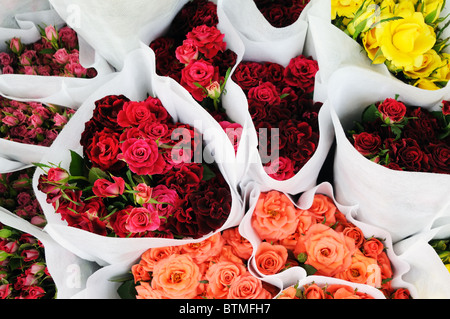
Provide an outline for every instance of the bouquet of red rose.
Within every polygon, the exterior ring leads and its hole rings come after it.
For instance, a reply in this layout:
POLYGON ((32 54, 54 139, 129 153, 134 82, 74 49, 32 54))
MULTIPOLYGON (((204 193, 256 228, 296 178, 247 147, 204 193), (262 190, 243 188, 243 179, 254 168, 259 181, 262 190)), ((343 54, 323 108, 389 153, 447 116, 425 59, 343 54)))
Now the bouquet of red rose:
POLYGON ((32 224, 39 227, 44 227, 46 223, 45 217, 32 188, 32 179, 35 169, 36 168, 32 167, 17 171, 0 174, 0 206, 10 211, 16 215, 28 221, 32 224))
POLYGON ((33 43, 24 44, 20 38, 15 37, 8 41, 8 51, 4 52, 0 52, 0 67, 3 74, 21 74, 51 76, 59 76, 85 78, 92 78, 97 75, 97 71, 93 68, 84 68, 80 63, 78 37, 74 30, 67 26, 58 29, 54 25, 49 25, 44 27, 39 26, 41 33, 41 39, 33 43))
POLYGON ((46 266, 44 247, 40 241, 31 235, 0 223, 0 299, 54 299, 56 296, 56 286, 46 266))
POLYGON ((354 127, 348 131, 348 138, 357 151, 367 158, 374 162, 392 169, 397 170, 450 174, 450 102, 443 100, 441 106, 441 111, 429 111, 420 107, 408 105, 393 98, 388 98, 383 101, 373 103, 364 110, 360 121, 356 121, 354 127))
POLYGON ((261 192, 255 203, 251 203, 249 213, 244 217, 242 235, 253 244, 254 250, 250 261, 260 277, 276 276, 292 269, 300 267, 304 269, 307 275, 316 275, 336 278, 355 283, 367 285, 380 289, 386 297, 390 298, 396 295, 396 290, 403 288, 409 288, 401 278, 408 266, 392 252, 392 244, 386 232, 371 226, 357 221, 352 218, 353 208, 346 207, 336 203, 332 196, 331 184, 324 183, 302 194, 297 205, 286 195, 278 191, 261 192))
POLYGON ((247 97, 249 110, 259 141, 259 151, 265 172, 273 179, 282 181, 290 179, 301 170, 314 154, 318 146, 319 140, 319 123, 318 116, 322 103, 313 101, 315 78, 318 68, 317 62, 310 57, 300 55, 290 60, 289 64, 285 67, 279 64, 270 62, 262 63, 245 61, 240 63, 231 77, 242 89, 247 97), (265 140, 268 143, 260 143, 265 140))

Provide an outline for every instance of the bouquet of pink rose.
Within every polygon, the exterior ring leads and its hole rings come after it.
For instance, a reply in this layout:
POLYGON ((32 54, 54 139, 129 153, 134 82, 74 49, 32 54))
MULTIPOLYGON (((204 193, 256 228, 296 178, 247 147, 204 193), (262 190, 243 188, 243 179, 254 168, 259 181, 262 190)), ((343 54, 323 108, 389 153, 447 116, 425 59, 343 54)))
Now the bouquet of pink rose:
POLYGON ((270 0, 272 1, 262 0, 254 0, 255 4, 262 14, 272 26, 279 28, 285 27, 290 25, 296 21, 299 17, 305 7, 309 2, 309 0, 288 0, 278 1, 270 0))
POLYGON ((210 299, 271 299, 278 293, 277 288, 253 276, 247 268, 247 260, 251 255, 252 245, 240 235, 237 227, 227 229, 206 239, 201 242, 168 247, 152 248, 143 253, 138 263, 132 265, 130 278, 121 278, 123 282, 118 290, 122 298, 153 299, 178 299, 182 298, 193 299, 203 298, 210 299))
POLYGON ((16 37, 8 41, 9 51, 0 53, 0 67, 3 74, 20 74, 50 76, 58 76, 84 78, 92 78, 97 75, 97 71, 93 68, 86 69, 80 64, 79 57, 79 51, 78 37, 74 30, 67 26, 62 27, 58 31, 53 25, 49 25, 44 28, 39 26, 41 34, 41 39, 36 42, 28 44, 22 43, 21 39, 16 37))
POLYGON ((61 130, 75 112, 74 109, 63 107, 56 105, 45 104, 38 102, 23 102, 10 99, 0 96, 0 138, 20 143, 43 146, 50 146, 61 130))
POLYGON ((72 159, 69 171, 56 165, 38 164, 46 173, 39 176, 38 190, 46 194, 46 201, 52 204, 57 214, 71 226, 105 236, 127 238, 132 237, 199 238, 216 230, 224 224, 230 213, 232 202, 231 190, 215 163, 196 162, 196 152, 202 151, 202 143, 196 130, 191 126, 173 121, 159 99, 151 96, 143 101, 133 101, 122 95, 110 95, 96 101, 93 116, 85 125, 80 142, 83 148, 83 157, 72 151, 72 159))
POLYGON ((229 127, 231 121, 222 105, 221 97, 225 92, 225 86, 230 74, 232 67, 236 64, 237 54, 231 50, 227 48, 227 43, 223 41, 225 36, 218 28, 217 4, 207 0, 194 0, 187 3, 175 17, 166 34, 156 39, 150 43, 150 48, 155 52, 156 62, 156 71, 158 75, 172 78, 188 91, 196 101, 202 105, 217 121, 229 127))
POLYGON ((0 224, 0 299, 53 299, 56 295, 56 287, 54 282, 46 267, 45 254, 44 248, 39 240, 28 234, 2 224, 0 224))
POLYGON ((291 59, 290 63, 285 67, 279 64, 270 62, 265 63, 246 61, 240 63, 231 77, 242 89, 247 96, 249 111, 260 142, 259 151, 264 169, 269 176, 277 180, 286 180, 292 178, 309 160, 315 153, 319 140, 319 131, 318 116, 322 103, 313 101, 313 94, 316 74, 318 70, 317 60, 300 55, 291 59), (273 159, 275 149, 278 153, 278 157, 273 159), (279 141, 278 145, 273 145, 272 140, 279 141), (266 145, 260 141, 267 141, 266 145), (273 133, 273 129, 279 130, 273 133))
POLYGON ((16 215, 28 221, 35 226, 42 227, 47 223, 41 207, 35 196, 35 194, 32 188, 32 178, 35 171, 34 167, 24 169, 14 172, 0 174, 0 206, 10 211, 16 215))
POLYGON ((309 275, 317 275, 337 278, 350 282, 368 285, 379 289, 389 298, 395 297, 397 288, 392 287, 393 270, 390 258, 388 257, 383 239, 374 237, 366 238, 361 228, 348 220, 329 196, 319 193, 314 193, 312 205, 306 209, 301 209, 296 206, 287 195, 278 191, 269 191, 260 194, 253 212, 249 220, 254 231, 261 241, 254 254, 254 262, 258 271, 264 276, 275 275, 289 268, 297 266, 303 267, 309 275))
POLYGON ((347 132, 349 140, 358 152, 375 163, 397 170, 450 174, 450 102, 445 100, 441 104, 441 111, 429 111, 420 107, 411 106, 392 98, 388 98, 383 101, 371 104, 362 113, 361 121, 356 121, 354 127, 347 132))

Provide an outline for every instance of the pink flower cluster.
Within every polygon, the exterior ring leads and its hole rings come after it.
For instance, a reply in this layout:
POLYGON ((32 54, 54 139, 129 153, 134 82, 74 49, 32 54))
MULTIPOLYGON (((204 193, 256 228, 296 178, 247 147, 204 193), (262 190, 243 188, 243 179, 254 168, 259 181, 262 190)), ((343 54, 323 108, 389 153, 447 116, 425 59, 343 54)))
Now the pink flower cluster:
POLYGON ((35 169, 34 167, 24 169, 14 172, 0 174, 0 206, 28 221, 32 224, 39 227, 45 226, 46 220, 41 207, 38 202, 32 187, 32 180, 35 169))
POLYGON ((13 228, 0 224, 0 299, 53 299, 56 295, 56 286, 46 266, 44 248, 41 242, 29 234, 21 232, 13 228))
POLYGON ((49 76, 58 76, 84 78, 92 78, 97 75, 97 71, 93 68, 86 69, 80 64, 78 38, 74 30, 67 26, 63 27, 58 31, 54 26, 50 25, 42 29, 41 27, 41 39, 35 43, 27 44, 22 43, 21 38, 12 38, 9 42, 9 52, 0 52, 0 69, 3 74, 19 74, 49 76))
POLYGON ((22 102, 5 98, 0 95, 0 137, 9 140, 21 143, 28 144, 46 146, 51 145, 54 140, 65 125, 75 112, 73 109, 63 107, 55 105, 47 105, 37 102, 22 102))

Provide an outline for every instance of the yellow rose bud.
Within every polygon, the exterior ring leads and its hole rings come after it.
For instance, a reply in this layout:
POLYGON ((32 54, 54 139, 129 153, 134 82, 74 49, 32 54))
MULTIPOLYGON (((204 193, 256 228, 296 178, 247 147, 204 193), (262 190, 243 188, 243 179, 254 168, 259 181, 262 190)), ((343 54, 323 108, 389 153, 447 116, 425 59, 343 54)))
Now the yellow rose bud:
POLYGON ((353 18, 358 9, 360 8, 364 1, 365 0, 331 0, 331 19, 334 20, 338 16, 342 17, 353 18))
POLYGON ((422 63, 420 66, 404 67, 404 73, 409 77, 415 79, 420 78, 424 78, 429 76, 437 69, 442 66, 442 62, 441 57, 437 54, 435 50, 430 50, 422 55, 422 63))
POLYGON ((368 31, 374 24, 380 21, 381 10, 379 6, 373 3, 372 3, 365 7, 366 8, 361 8, 362 13, 357 13, 355 17, 347 26, 347 30, 350 35, 355 37, 361 33, 368 31))
POLYGON ((426 23, 434 23, 439 17, 443 8, 444 4, 444 0, 423 0, 418 3, 417 11, 422 13, 424 15, 426 23))
POLYGON ((434 72, 438 78, 439 78, 446 81, 449 80, 450 80, 450 54, 442 52, 440 54, 442 63, 440 68, 439 68, 434 72))
POLYGON ((419 78, 413 85, 417 87, 426 90, 437 90, 441 88, 437 85, 436 84, 437 80, 428 78, 419 78))
POLYGON ((393 13, 394 8, 397 2, 393 0, 384 0, 380 3, 380 7, 384 9, 383 10, 384 12, 393 13))
POLYGON ((406 67, 419 67, 422 63, 422 55, 433 48, 436 41, 436 36, 433 28, 425 23, 422 13, 415 13, 397 20, 393 20, 380 24, 377 28, 377 36, 380 47, 386 59, 390 60, 392 64, 399 68, 406 67))
POLYGON ((446 264, 445 266, 448 271, 450 272, 450 264, 446 264))
POLYGON ((376 35, 376 29, 371 29, 363 34, 362 37, 362 42, 363 46, 365 49, 368 56, 374 65, 375 64, 379 64, 384 63, 385 59, 385 58, 380 49, 376 35))
POLYGON ((413 1, 409 0, 401 0, 403 1, 399 1, 394 7, 393 13, 397 16, 408 16, 416 12, 415 6, 413 1))

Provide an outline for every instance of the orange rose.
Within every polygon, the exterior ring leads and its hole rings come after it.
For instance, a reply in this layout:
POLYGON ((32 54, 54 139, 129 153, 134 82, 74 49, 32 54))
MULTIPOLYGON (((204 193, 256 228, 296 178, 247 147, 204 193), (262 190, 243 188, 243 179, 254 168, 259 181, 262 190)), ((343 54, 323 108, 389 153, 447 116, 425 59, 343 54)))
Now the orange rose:
POLYGON ((230 245, 234 254, 239 257, 245 260, 248 260, 252 254, 253 248, 250 242, 246 238, 242 237, 239 231, 239 227, 236 227, 225 230, 222 235, 224 239, 226 244, 230 245))
POLYGON ((262 239, 269 241, 281 240, 295 232, 298 221, 298 210, 286 195, 277 191, 269 191, 271 192, 261 194, 256 204, 252 217, 252 226, 260 237, 262 239))
POLYGON ((159 290, 165 297, 172 299, 191 299, 195 297, 199 294, 200 284, 202 277, 198 266, 194 262, 190 256, 186 255, 173 255, 161 260, 154 266, 153 277, 151 285, 152 289, 159 290))
POLYGON ((141 282, 140 285, 136 286, 136 288, 137 294, 136 299, 167 299, 165 298, 164 298, 160 291, 153 289, 148 282, 141 282))
POLYGON ((305 299, 325 299, 325 294, 322 288, 320 287, 316 284, 310 284, 312 285, 305 286, 304 293, 305 299))
POLYGON ((224 261, 213 264, 206 273, 205 277, 208 282, 206 293, 207 298, 220 299, 226 298, 230 287, 236 279, 242 275, 247 273, 246 267, 242 264, 237 264, 228 261, 224 261))
POLYGON ((355 244, 357 248, 361 247, 365 241, 365 238, 363 233, 361 229, 360 228, 353 225, 352 226, 348 226, 343 229, 342 232, 345 235, 355 240, 355 244))
POLYGON ((382 253, 384 249, 384 245, 381 241, 376 238, 371 238, 365 242, 363 246, 363 250, 365 255, 369 257, 375 258, 382 253))
POLYGON ((377 288, 381 288, 381 271, 378 265, 376 260, 372 258, 364 256, 358 249, 352 258, 352 263, 347 269, 342 272, 335 275, 336 278, 338 278, 357 283, 366 284, 377 288))
POLYGON ((140 264, 136 264, 134 265, 133 265, 131 270, 134 278, 134 282, 136 283, 142 281, 150 281, 151 277, 148 271, 140 264))
POLYGON ((305 234, 309 228, 312 224, 316 223, 316 220, 307 212, 309 211, 300 211, 299 217, 299 221, 297 227, 297 233, 300 234, 305 234))
POLYGON ((336 211, 336 206, 331 198, 322 194, 315 194, 311 207, 306 210, 318 223, 323 223, 326 225, 333 225, 336 221, 335 215, 336 211))
POLYGON ((261 280, 255 277, 248 273, 249 274, 241 276, 236 280, 233 283, 230 287, 228 292, 227 299, 271 299, 272 297, 270 293, 266 290, 263 287, 261 280))
POLYGON ((242 259, 234 254, 232 247, 228 245, 224 245, 220 254, 214 257, 207 260, 207 262, 211 263, 215 263, 223 261, 227 261, 235 263, 243 264, 244 263, 242 259))
POLYGON ((220 253, 225 242, 221 234, 217 233, 200 242, 196 243, 191 243, 181 246, 181 253, 191 256, 194 261, 198 264, 200 264, 207 260, 207 259, 217 255, 220 253))
POLYGON ((335 284, 327 287, 326 292, 327 290, 327 299, 373 299, 373 297, 367 294, 358 292, 353 288, 349 286, 345 285, 335 284))
POLYGON ((287 261, 288 255, 288 251, 284 246, 280 245, 273 245, 266 242, 262 242, 259 247, 255 255, 255 259, 257 267, 260 272, 265 275, 272 275, 277 273, 284 268, 287 261))
POLYGON ((347 227, 355 226, 350 222, 348 221, 345 215, 341 212, 337 210, 335 214, 336 222, 335 230, 339 232, 341 232, 347 227))
POLYGON ((276 242, 274 243, 280 245, 281 245, 285 247, 289 250, 294 250, 300 236, 298 232, 296 232, 283 239, 276 242))
POLYGON ((284 289, 281 293, 277 298, 278 299, 301 299, 295 294, 297 294, 297 290, 295 287, 291 286, 291 287, 284 289))
POLYGON ((323 224, 314 224, 309 229, 307 233, 303 236, 301 236, 297 246, 294 251, 295 255, 304 252, 308 255, 306 263, 314 267, 317 271, 316 275, 332 276, 345 270, 350 266, 352 259, 352 255, 355 251, 356 247, 353 239, 348 237, 341 233, 337 232, 331 228, 323 224))
POLYGON ((169 246, 165 247, 159 247, 151 248, 144 252, 141 257, 140 264, 147 272, 152 272, 153 270, 154 265, 159 261, 171 255, 176 254, 179 252, 179 247, 175 246, 169 246))
POLYGON ((390 261, 386 253, 387 252, 383 252, 377 256, 377 262, 381 269, 381 277, 384 283, 383 282, 382 288, 385 290, 390 290, 391 288, 391 280, 390 280, 393 276, 392 266, 390 261))

